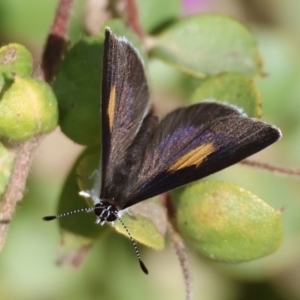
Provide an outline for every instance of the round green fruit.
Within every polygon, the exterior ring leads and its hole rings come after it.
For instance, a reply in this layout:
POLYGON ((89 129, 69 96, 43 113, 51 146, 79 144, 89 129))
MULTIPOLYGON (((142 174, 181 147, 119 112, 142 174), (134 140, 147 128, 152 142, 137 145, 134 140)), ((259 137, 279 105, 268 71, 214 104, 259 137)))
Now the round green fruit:
POLYGON ((42 81, 29 78, 23 78, 15 75, 11 84, 3 91, 3 95, 0 101, 0 135, 4 137, 18 141, 24 141, 37 134, 50 132, 56 127, 58 120, 58 109, 55 96, 48 84, 42 81))

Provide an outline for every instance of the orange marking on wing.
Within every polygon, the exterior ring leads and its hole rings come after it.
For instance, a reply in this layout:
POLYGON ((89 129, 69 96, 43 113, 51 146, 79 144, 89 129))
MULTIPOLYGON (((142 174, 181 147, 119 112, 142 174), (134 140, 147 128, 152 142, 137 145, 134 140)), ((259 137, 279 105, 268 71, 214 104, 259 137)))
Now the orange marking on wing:
POLYGON ((111 130, 112 132, 112 128, 114 123, 115 105, 116 91, 116 86, 114 85, 111 90, 109 99, 108 112, 107 110, 109 121, 110 132, 111 130))
POLYGON ((187 153, 183 156, 178 159, 174 164, 169 167, 168 171, 174 171, 187 167, 194 165, 197 167, 204 161, 206 157, 214 151, 216 147, 212 144, 204 144, 195 149, 194 149, 187 153))

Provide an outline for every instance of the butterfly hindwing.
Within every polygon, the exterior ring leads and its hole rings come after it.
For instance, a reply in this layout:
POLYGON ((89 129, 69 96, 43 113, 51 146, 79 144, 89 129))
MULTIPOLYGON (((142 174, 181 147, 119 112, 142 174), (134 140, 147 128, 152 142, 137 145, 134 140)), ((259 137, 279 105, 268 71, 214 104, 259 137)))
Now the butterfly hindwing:
POLYGON ((123 193, 123 207, 128 207, 138 202, 202 178, 227 167, 263 149, 278 140, 282 134, 276 127, 248 117, 237 108, 217 102, 207 101, 185 108, 177 109, 166 116, 158 125, 145 148, 141 165, 137 169, 130 173, 127 186, 123 193))
POLYGON ((102 171, 101 198, 112 198, 110 189, 115 188, 112 184, 113 178, 117 172, 119 163, 123 161, 127 152, 127 148, 131 145, 141 125, 144 118, 148 111, 149 101, 149 92, 143 65, 138 53, 128 41, 124 38, 119 38, 112 34, 111 30, 105 29, 105 36, 103 66, 102 97, 102 171))
POLYGON ((138 54, 131 44, 124 38, 119 38, 112 34, 110 30, 106 29, 105 34, 102 97, 102 181, 100 198, 112 204, 120 210, 146 199, 202 178, 232 165, 270 145, 280 138, 281 133, 276 127, 247 117, 240 109, 214 101, 207 101, 184 108, 180 108, 170 113, 159 123, 157 118, 153 114, 148 112, 149 102, 149 92, 142 62, 138 54))

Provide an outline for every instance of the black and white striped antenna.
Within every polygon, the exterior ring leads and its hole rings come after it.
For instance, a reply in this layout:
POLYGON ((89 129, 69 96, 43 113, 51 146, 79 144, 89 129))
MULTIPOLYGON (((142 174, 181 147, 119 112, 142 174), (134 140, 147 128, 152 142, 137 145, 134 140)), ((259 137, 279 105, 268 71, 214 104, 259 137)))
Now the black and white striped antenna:
POLYGON ((92 208, 81 208, 83 209, 79 209, 72 211, 68 212, 59 214, 57 215, 47 216, 43 217, 43 220, 48 221, 49 221, 60 218, 68 216, 74 214, 84 212, 89 212, 93 210, 92 208))
POLYGON ((145 274, 148 274, 148 271, 146 267, 141 258, 137 245, 135 241, 132 237, 128 229, 125 225, 121 218, 119 216, 118 219, 126 231, 132 243, 134 248, 142 270, 145 274))
MULTIPOLYGON (((139 261, 140 266, 142 270, 145 274, 148 274, 148 271, 146 267, 141 258, 141 256, 136 243, 132 236, 131 235, 128 229, 122 220, 117 214, 116 216, 117 218, 120 222, 126 231, 132 243, 136 254, 139 261)), ((92 208, 81 208, 83 209, 79 209, 72 211, 68 212, 59 214, 57 215, 47 216, 43 217, 43 220, 48 221, 68 216, 74 214, 84 212, 90 212, 94 209, 92 208)))

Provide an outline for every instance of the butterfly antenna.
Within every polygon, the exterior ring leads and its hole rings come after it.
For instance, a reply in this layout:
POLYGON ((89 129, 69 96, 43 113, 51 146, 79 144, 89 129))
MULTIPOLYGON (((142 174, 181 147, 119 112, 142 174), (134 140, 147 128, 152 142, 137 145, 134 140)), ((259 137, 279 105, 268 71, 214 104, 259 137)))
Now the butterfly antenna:
POLYGON ((126 231, 132 243, 134 248, 142 270, 145 274, 148 274, 148 271, 146 267, 141 258, 137 245, 135 241, 132 237, 128 229, 125 225, 121 218, 119 216, 118 219, 126 231))
POLYGON ((60 218, 71 215, 72 214, 74 214, 84 212, 88 212, 94 209, 92 208, 81 208, 83 209, 79 209, 72 211, 68 212, 59 214, 58 215, 48 216, 43 217, 43 220, 48 221, 50 221, 55 219, 60 218))

